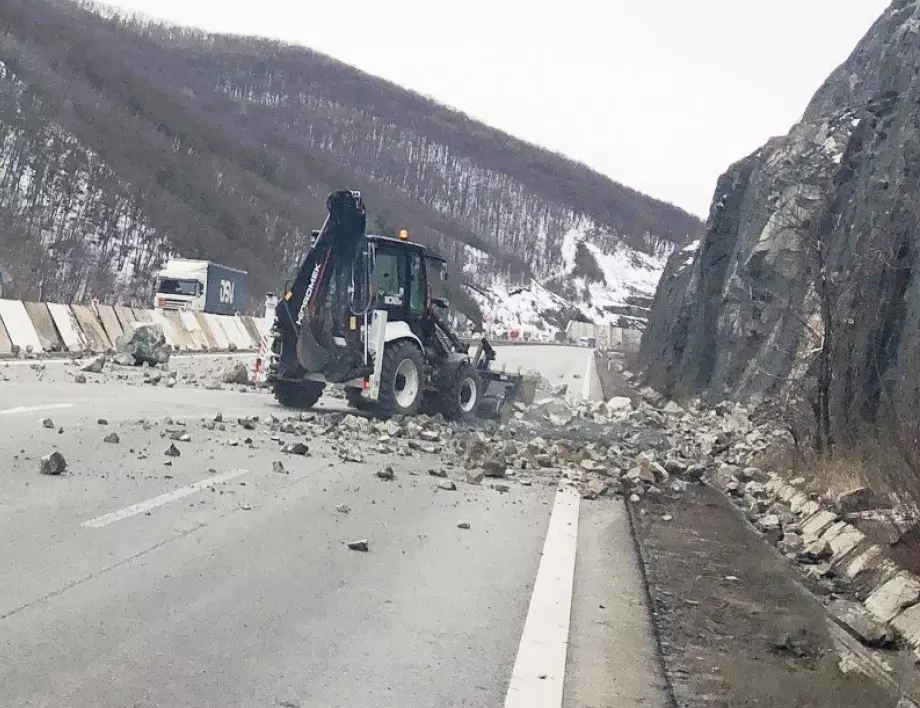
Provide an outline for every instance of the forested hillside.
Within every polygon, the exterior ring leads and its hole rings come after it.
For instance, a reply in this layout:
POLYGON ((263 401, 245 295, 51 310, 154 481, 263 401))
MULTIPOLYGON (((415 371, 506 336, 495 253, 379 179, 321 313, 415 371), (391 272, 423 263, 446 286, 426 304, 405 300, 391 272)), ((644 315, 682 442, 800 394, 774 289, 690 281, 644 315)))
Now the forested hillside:
POLYGON ((218 36, 111 16, 62 0, 0 0, 0 263, 9 269, 22 296, 65 299, 95 296, 127 300, 148 298, 150 274, 168 254, 216 259, 251 271, 251 294, 278 287, 303 250, 309 231, 322 223, 325 194, 341 187, 362 189, 377 230, 403 227, 450 258, 467 279, 487 289, 496 278, 509 282, 558 277, 565 234, 606 254, 622 251, 656 258, 699 230, 699 221, 681 210, 635 192, 562 157, 527 144, 423 98, 309 50, 265 40, 218 36))

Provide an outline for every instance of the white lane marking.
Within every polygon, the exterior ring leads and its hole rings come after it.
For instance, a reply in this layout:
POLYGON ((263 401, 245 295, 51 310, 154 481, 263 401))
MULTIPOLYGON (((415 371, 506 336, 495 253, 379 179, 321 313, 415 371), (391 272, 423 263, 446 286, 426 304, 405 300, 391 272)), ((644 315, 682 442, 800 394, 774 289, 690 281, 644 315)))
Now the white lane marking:
POLYGON ((592 367, 594 363, 594 356, 592 352, 588 358, 585 373, 583 377, 582 396, 585 400, 590 400, 592 367))
POLYGON ((0 416, 53 410, 64 409, 74 407, 75 404, 71 403, 59 403, 55 404, 44 404, 29 406, 19 406, 12 408, 0 410, 0 416))
POLYGON ((533 592, 504 706, 508 708, 560 708, 562 704, 576 557, 580 496, 574 488, 560 485, 556 495, 533 592))
POLYGON ((231 480, 249 472, 248 469, 241 468, 216 475, 202 481, 182 487, 161 495, 95 518, 82 523, 81 526, 88 528, 102 528, 113 523, 130 518, 136 515, 185 497, 214 485, 231 480))

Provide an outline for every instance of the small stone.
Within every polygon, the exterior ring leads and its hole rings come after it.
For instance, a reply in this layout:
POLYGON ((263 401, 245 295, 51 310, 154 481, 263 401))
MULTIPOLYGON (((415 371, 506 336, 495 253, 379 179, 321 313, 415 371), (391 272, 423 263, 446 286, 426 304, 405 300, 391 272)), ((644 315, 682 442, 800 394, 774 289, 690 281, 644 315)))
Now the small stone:
POLYGON ((43 427, 47 429, 53 429, 55 426, 53 420, 49 418, 44 418, 41 422, 43 427))
POLYGON ((665 514, 661 516, 661 519, 666 522, 669 522, 673 520, 673 516, 670 514, 665 514))
POLYGON ((103 418, 99 418, 98 420, 97 418, 97 424, 101 426, 107 426, 109 423, 107 419, 103 418))
POLYGON ((350 507, 346 504, 340 504, 336 506, 336 512, 343 514, 347 514, 351 511, 350 507))
POLYGON ((500 493, 508 493, 510 490, 510 486, 506 484, 492 484, 491 487, 500 493))
MULTIPOLYGON (((231 438, 233 439, 228 440, 228 445, 232 447, 237 447, 240 443, 239 439, 235 438, 231 438)), ((283 448, 282 447, 282 452, 286 452, 287 451, 283 448)))
POLYGON ((281 461, 273 461, 272 466, 274 472, 282 474, 289 474, 281 461))
POLYGON ((484 474, 482 470, 467 470, 466 473, 466 479, 467 483, 472 484, 481 484, 484 478, 484 474))
POLYGON ((118 434, 113 432, 104 437, 103 442, 111 444, 120 444, 120 438, 118 434))
POLYGON ((74 382, 78 384, 85 384, 88 382, 87 381, 86 377, 82 374, 77 374, 74 378, 74 382))
POLYGON ((448 480, 438 483, 438 489, 446 491, 456 491, 457 488, 455 482, 448 480))
POLYGON ((56 476, 60 475, 67 469, 67 463, 63 455, 60 452, 56 451, 42 457, 40 461, 40 470, 41 474, 56 476))
POLYGON ((166 450, 164 454, 169 457, 179 457, 181 454, 180 450, 173 444, 170 444, 169 448, 166 450))
POLYGON ((640 502, 641 498, 638 494, 634 493, 630 495, 629 500, 630 502, 635 504, 640 502))
POLYGON ((369 548, 369 542, 365 539, 356 541, 348 542, 347 547, 351 550, 362 552, 368 552, 369 548))
POLYGON ((228 384, 235 384, 246 385, 250 383, 250 378, 247 366, 243 362, 237 361, 228 365, 221 374, 221 382, 228 384))
POLYGON ((281 448, 281 453, 305 456, 309 451, 309 446, 301 442, 296 442, 294 443, 288 443, 281 448))
POLYGON ((492 478, 503 478, 506 474, 506 464, 504 460, 496 459, 491 459, 486 461, 483 465, 484 476, 492 478))
POLYGON ((240 509, 244 511, 250 511, 253 509, 252 505, 245 503, 241 504, 240 505, 240 509))
POLYGON ((457 524, 457 528, 460 529, 464 530, 468 530, 471 528, 471 524, 468 522, 461 522, 457 524))
POLYGON ((105 355, 99 355, 93 359, 81 368, 81 371, 88 373, 98 374, 102 373, 107 359, 105 355))
POLYGON ((442 469, 429 469, 427 473, 431 476, 442 478, 446 478, 447 474, 446 470, 442 469))
POLYGON ((392 466, 388 465, 386 467, 376 472, 376 476, 381 479, 389 481, 395 479, 395 472, 392 466))
POLYGON ((604 496, 608 492, 609 486, 603 479, 592 479, 587 486, 587 491, 596 497, 604 496))
POLYGON ((787 531, 783 534, 783 538, 778 542, 777 546, 780 551, 785 554, 797 554, 803 549, 803 541, 800 535, 791 531, 787 531))

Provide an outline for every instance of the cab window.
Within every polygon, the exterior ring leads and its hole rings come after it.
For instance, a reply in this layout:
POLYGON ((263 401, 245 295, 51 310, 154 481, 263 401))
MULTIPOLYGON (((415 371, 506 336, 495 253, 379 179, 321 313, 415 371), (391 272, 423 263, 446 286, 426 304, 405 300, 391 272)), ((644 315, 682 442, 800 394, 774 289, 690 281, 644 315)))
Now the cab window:
POLYGON ((421 253, 415 252, 410 255, 410 266, 411 270, 410 287, 410 311, 412 315, 420 316, 427 313, 428 299, 426 273, 424 260, 421 253))
POLYGON ((383 308, 400 306, 404 304, 404 285, 403 259, 393 252, 379 250, 376 255, 374 273, 375 282, 377 293, 377 308, 383 308))

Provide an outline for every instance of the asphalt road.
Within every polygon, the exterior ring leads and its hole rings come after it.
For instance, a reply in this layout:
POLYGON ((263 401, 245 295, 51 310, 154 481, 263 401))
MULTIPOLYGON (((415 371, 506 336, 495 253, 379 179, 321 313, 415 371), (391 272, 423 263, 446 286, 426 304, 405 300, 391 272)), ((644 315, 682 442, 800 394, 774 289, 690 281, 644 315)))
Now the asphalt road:
MULTIPOLYGON (((368 449, 365 462, 343 462, 333 440, 298 433, 272 434, 264 423, 270 415, 288 416, 263 392, 192 388, 185 377, 213 378, 225 358, 175 359, 181 384, 171 389, 140 384, 140 372, 88 376, 85 385, 73 382, 73 366, 0 365, 0 540, 0 706, 94 707, 209 706, 399 707, 448 706, 664 706, 641 587, 620 501, 583 501, 554 475, 535 476, 530 487, 511 481, 509 492, 465 483, 449 452, 401 457, 368 449), (39 457, 57 450, 69 461, 66 475, 39 475, 39 457), (427 470, 444 468, 458 490, 442 491, 427 470), (308 442, 309 456, 281 454, 281 443, 308 442), (349 551, 346 543, 367 538, 370 552, 349 551), (374 475, 389 463, 397 474, 391 482, 374 475), (243 416, 260 418, 252 431, 235 424, 243 416), (188 441, 171 441, 167 431, 188 432, 188 441), (172 443, 180 450, 177 458, 163 454, 172 443), (119 443, 103 442, 114 431, 119 443)), ((574 388, 585 383, 588 351, 553 347, 506 347, 498 354, 574 388)), ((596 375, 581 392, 595 398, 596 375)), ((345 409, 334 399, 321 404, 328 409, 345 409)))

